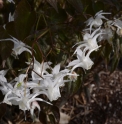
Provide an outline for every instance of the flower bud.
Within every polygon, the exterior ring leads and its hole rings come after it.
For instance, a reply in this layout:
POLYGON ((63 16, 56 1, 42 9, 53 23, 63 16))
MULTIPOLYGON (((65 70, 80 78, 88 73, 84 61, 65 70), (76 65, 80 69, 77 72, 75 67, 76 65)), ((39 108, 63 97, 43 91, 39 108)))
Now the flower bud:
POLYGON ((70 80, 74 82, 75 81, 77 80, 77 76, 78 76, 76 72, 74 71, 71 73, 74 75, 69 75, 70 80))

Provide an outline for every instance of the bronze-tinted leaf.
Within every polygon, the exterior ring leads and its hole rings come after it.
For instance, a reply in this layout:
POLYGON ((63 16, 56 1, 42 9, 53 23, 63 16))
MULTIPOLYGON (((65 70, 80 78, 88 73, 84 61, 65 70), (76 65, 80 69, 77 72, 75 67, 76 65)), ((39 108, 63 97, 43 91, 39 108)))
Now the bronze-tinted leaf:
POLYGON ((13 42, 9 41, 1 41, 0 44, 0 53, 2 60, 6 60, 11 54, 13 46, 14 46, 13 42))
POLYGON ((7 104, 3 103, 1 104, 0 105, 0 119, 3 117, 6 112, 6 105, 7 104))
POLYGON ((32 11, 30 6, 28 2, 26 1, 28 0, 21 0, 17 6, 16 10, 15 11, 15 23, 14 21, 15 25, 15 30, 17 34, 17 38, 21 40, 22 40, 28 36, 28 34, 29 36, 33 28, 34 24, 36 20, 36 13, 33 11, 32 11))
POLYGON ((76 93, 78 91, 82 84, 83 75, 81 73, 77 78, 77 80, 76 81, 72 83, 72 93, 76 93))
POLYGON ((112 74, 113 70, 114 72, 117 67, 120 59, 120 58, 116 56, 114 56, 114 58, 112 60, 111 66, 111 70, 110 70, 112 74))
POLYGON ((52 113, 53 111, 54 116, 57 121, 58 124, 60 119, 60 115, 59 108, 56 106, 52 106, 51 109, 52 113))
POLYGON ((43 124, 47 124, 47 122, 46 113, 45 113, 42 111, 41 110, 39 117, 40 122, 43 124))
POLYGON ((83 6, 81 0, 67 0, 76 10, 77 12, 82 13, 83 9, 83 6))

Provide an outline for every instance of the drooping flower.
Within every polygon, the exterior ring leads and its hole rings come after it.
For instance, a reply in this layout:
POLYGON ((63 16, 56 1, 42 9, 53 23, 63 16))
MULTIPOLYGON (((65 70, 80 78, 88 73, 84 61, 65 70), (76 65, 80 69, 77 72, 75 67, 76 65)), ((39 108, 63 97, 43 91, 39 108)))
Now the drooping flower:
POLYGON ((0 82, 7 82, 7 78, 6 80, 5 76, 8 70, 1 70, 0 73, 0 82))
POLYGON ((76 52, 77 56, 77 59, 72 61, 72 62, 69 63, 67 67, 73 66, 74 67, 70 70, 73 71, 77 68, 79 67, 83 67, 82 68, 87 70, 91 69, 91 68, 94 63, 90 58, 91 57, 89 57, 91 53, 95 50, 97 49, 89 50, 87 54, 86 51, 87 53, 87 49, 85 49, 82 51, 79 47, 79 50, 78 48, 76 52))
POLYGON ((21 88, 26 85, 24 84, 28 82, 24 82, 24 80, 27 76, 27 74, 21 74, 13 80, 17 81, 16 82, 14 86, 14 88, 15 90, 19 88, 21 89, 21 88))
POLYGON ((41 70, 43 79, 40 77, 39 78, 34 76, 35 77, 31 79, 35 79, 31 82, 26 84, 28 85, 26 86, 29 86, 33 88, 33 92, 35 93, 37 92, 41 92, 47 96, 50 101, 56 100, 60 97, 61 97, 60 91, 60 87, 64 86, 64 83, 70 80, 64 80, 64 77, 68 75, 75 75, 70 73, 69 74, 69 69, 65 69, 60 71, 60 64, 57 64, 54 68, 50 68, 52 69, 52 72, 49 74, 46 70, 49 66, 48 67, 47 63, 43 63, 46 65, 43 65, 43 69, 45 70, 42 70, 42 66, 40 64, 39 62, 38 65, 36 68, 34 66, 35 70, 37 68, 40 70, 38 71, 34 70, 37 72, 38 72, 39 75, 41 70), (45 76, 44 74, 45 72, 45 76))
POLYGON ((33 70, 31 74, 32 74, 32 80, 41 80, 47 77, 53 76, 49 74, 47 70, 47 69, 51 68, 49 67, 51 64, 51 62, 42 62, 41 64, 37 61, 34 59, 33 70))
POLYGON ((30 84, 28 83, 27 85, 32 85, 35 93, 36 91, 40 92, 39 91, 46 95, 50 101, 56 100, 60 97, 61 97, 60 91, 60 87, 64 86, 64 83, 70 81, 68 80, 64 80, 64 77, 68 75, 72 75, 74 74, 70 74, 68 69, 65 69, 60 71, 60 64, 58 64, 52 69, 52 73, 51 74, 47 73, 46 77, 43 79, 35 83, 35 84, 31 82, 30 84))
POLYGON ((6 95, 8 92, 13 90, 13 86, 9 83, 5 82, 2 82, 0 88, 1 92, 2 90, 3 95, 6 95))
MULTIPOLYGON (((6 83, 0 87, 0 89, 3 93, 5 95, 2 103, 5 103, 9 105, 17 105, 20 107, 18 108, 24 111, 24 114, 26 110, 30 110, 30 111, 33 117, 34 111, 34 109, 37 107, 40 113, 40 108, 37 102, 38 101, 46 102, 47 103, 51 105, 52 104, 42 99, 37 97, 38 96, 41 94, 43 94, 43 92, 32 93, 30 92, 30 88, 23 85, 22 84, 21 88, 16 87, 16 83, 15 86, 13 86, 9 83, 4 82, 6 83), (37 104, 33 103, 36 102, 37 104)), ((20 81, 20 78, 19 79, 20 81)))
POLYGON ((118 19, 115 19, 114 23, 112 24, 117 27, 117 31, 116 31, 119 36, 122 36, 122 21, 118 19))
POLYGON ((90 26, 90 32, 91 34, 92 26, 97 27, 101 26, 103 23, 102 19, 109 20, 104 16, 102 15, 105 14, 110 14, 112 13, 107 13, 103 12, 103 10, 102 10, 98 12, 97 12, 94 17, 89 18, 85 23, 88 25, 86 26, 90 26))
POLYGON ((70 80, 65 80, 63 79, 65 75, 63 75, 63 74, 59 76, 54 79, 48 78, 45 79, 46 84, 49 84, 44 86, 46 87, 44 87, 39 90, 43 91, 43 95, 44 93, 48 98, 51 102, 52 101, 56 100, 60 97, 61 97, 60 91, 60 87, 64 86, 64 83, 69 81, 70 80))
POLYGON ((63 75, 61 74, 66 74, 66 76, 69 71, 70 70, 66 69, 60 71, 60 63, 56 65, 52 70, 52 77, 55 78, 58 76, 63 75))
POLYGON ((37 101, 32 101, 31 104, 30 109, 31 107, 30 112, 33 119, 34 117, 34 109, 37 108, 38 110, 38 117, 39 119, 39 114, 41 110, 39 105, 37 101))
POLYGON ((13 54, 17 55, 16 56, 21 54, 22 52, 26 51, 30 53, 31 54, 33 53, 28 49, 31 49, 31 47, 30 47, 21 41, 20 41, 17 39, 11 36, 13 38, 1 39, 0 41, 12 41, 14 44, 14 48, 11 50, 13 50, 13 54))
POLYGON ((74 44, 76 45, 80 44, 76 49, 74 53, 74 55, 77 51, 78 50, 81 48, 81 49, 84 48, 88 50, 91 50, 96 49, 96 50, 100 47, 97 42, 98 35, 99 36, 104 33, 99 32, 101 33, 95 34, 101 29, 99 28, 95 30, 92 34, 86 33, 85 34, 83 37, 83 39, 84 41, 74 44))
POLYGON ((111 42, 113 37, 113 33, 112 29, 108 27, 108 28, 101 29, 100 33, 101 32, 102 33, 98 38, 98 42, 104 40, 108 40, 106 41, 111 42))

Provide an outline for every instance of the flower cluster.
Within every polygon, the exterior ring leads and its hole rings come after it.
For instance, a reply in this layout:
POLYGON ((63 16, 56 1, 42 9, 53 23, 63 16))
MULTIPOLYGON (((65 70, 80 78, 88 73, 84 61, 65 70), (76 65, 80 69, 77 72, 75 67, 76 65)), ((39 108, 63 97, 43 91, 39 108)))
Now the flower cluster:
POLYGON ((102 14, 109 14, 111 13, 106 13, 101 10, 102 11, 97 12, 94 17, 89 18, 85 23, 86 23, 86 27, 89 26, 89 28, 82 30, 84 31, 83 36, 83 41, 77 43, 72 47, 76 46, 78 46, 77 47, 73 55, 76 54, 77 59, 75 60, 74 60, 68 64, 68 67, 72 67, 71 71, 74 71, 76 68, 81 67, 85 70, 87 70, 91 69, 91 68, 94 63, 90 58, 90 54, 94 51, 97 51, 101 45, 99 45, 99 42, 103 40, 107 40, 108 42, 112 41, 113 36, 115 32, 120 36, 122 36, 122 21, 118 19, 110 20, 109 20, 102 14), (107 20, 107 21, 103 23, 103 20, 101 19, 107 20))
MULTIPOLYGON (((7 72, 7 70, 4 70, 0 71, 0 89, 5 96, 3 102, 1 103, 5 103, 9 105, 17 105, 20 107, 18 108, 22 110, 25 112, 26 110, 30 110, 32 117, 34 114, 34 109, 37 107, 40 112, 40 106, 39 106, 37 101, 42 101, 47 103, 51 105, 51 103, 46 101, 39 97, 40 94, 43 94, 47 96, 47 97, 51 102, 58 99, 60 97, 61 97, 60 91, 60 87, 64 86, 65 84, 65 82, 72 81, 72 79, 68 79, 69 76, 73 76, 77 77, 77 74, 72 74, 69 69, 60 70, 60 63, 58 64, 53 68, 51 66, 52 63, 50 62, 45 62, 39 63, 35 58, 33 64, 31 59, 31 62, 25 62, 28 64, 32 71, 31 74, 31 79, 28 79, 28 75, 26 74, 21 74, 17 77, 11 82, 8 82, 5 76, 7 72), (65 80, 64 77, 67 77, 68 80, 65 80)), ((9 40, 13 42, 14 44, 12 55, 18 56, 19 55, 23 52, 25 51, 30 53, 31 54, 32 54, 31 49, 32 48, 22 42, 11 36, 11 38, 4 39, 0 40, 2 42, 9 40)))
MULTIPOLYGON (((99 41, 103 40, 107 40, 109 41, 113 36, 113 32, 112 28, 115 27, 117 28, 117 34, 121 36, 122 34, 122 21, 118 19, 116 19, 112 21, 108 20, 104 15, 106 14, 110 14, 111 13, 106 13, 102 11, 99 12, 95 14, 95 16, 90 18, 85 22, 86 24, 87 29, 84 30, 83 41, 77 43, 72 47, 76 47, 75 51, 74 51, 73 55, 76 55, 76 59, 70 62, 69 63, 64 69, 61 68, 61 64, 60 63, 54 66, 52 62, 48 61, 49 62, 41 61, 43 62, 38 62, 34 57, 28 62, 26 62, 28 67, 26 68, 31 70, 31 75, 28 75, 28 71, 26 71, 26 73, 18 75, 15 79, 10 82, 6 79, 5 75, 6 75, 8 70, 1 70, 0 73, 0 89, 2 92, 4 96, 2 103, 5 103, 9 105, 18 105, 20 109, 24 111, 29 110, 33 118, 34 114, 34 110, 36 107, 40 113, 41 109, 37 101, 41 101, 46 103, 52 105, 51 101, 57 100, 61 95, 60 88, 64 86, 66 81, 67 82, 71 82, 69 81, 75 82, 77 79, 78 73, 77 75, 74 71, 75 69, 80 67, 84 70, 90 70, 94 63, 91 59, 90 56, 93 51, 97 51, 99 49, 100 45, 99 46, 99 41), (41 94, 45 95, 46 99, 39 98, 41 94), (103 22, 103 18, 107 22, 105 23, 103 22), (104 28, 102 28, 103 23, 104 24, 105 24, 104 28)), ((29 54, 33 56, 32 52, 33 48, 32 48, 21 41, 12 36, 10 36, 10 38, 5 39, 1 39, 0 42, 8 41, 12 41, 14 44, 14 46, 12 50, 12 55, 17 56, 21 54, 21 53, 25 51, 29 53, 29 54)), ((12 16, 10 12, 8 21, 14 21, 14 13, 12 16)), ((14 3, 14 1, 12 0, 7 0, 10 2, 14 3)), ((5 25, 4 28, 5 30, 5 25)))
POLYGON ((100 45, 98 45, 98 40, 99 38, 97 37, 100 37, 106 33, 101 31, 101 26, 103 23, 102 19, 109 20, 102 15, 103 14, 111 14, 109 13, 104 13, 101 11, 97 13, 96 14, 94 18, 92 17, 88 19, 85 23, 86 23, 86 26, 90 26, 90 28, 83 30, 85 31, 83 37, 83 41, 80 42, 75 44, 75 46, 78 45, 74 53, 75 55, 76 53, 77 59, 72 61, 72 62, 69 63, 68 67, 73 66, 71 70, 72 71, 77 68, 80 67, 81 67, 85 70, 87 70, 91 69, 91 68, 94 63, 90 58, 90 54, 94 51, 97 51, 99 49, 100 45), (91 28, 94 26, 95 29, 91 28), (94 30, 93 31, 93 32, 90 31, 94 30))

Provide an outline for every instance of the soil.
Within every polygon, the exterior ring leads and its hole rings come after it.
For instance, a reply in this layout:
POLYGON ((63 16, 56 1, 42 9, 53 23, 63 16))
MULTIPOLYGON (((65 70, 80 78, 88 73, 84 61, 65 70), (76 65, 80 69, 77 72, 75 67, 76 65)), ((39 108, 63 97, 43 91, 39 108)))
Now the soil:
POLYGON ((87 79, 84 83, 84 87, 87 87, 87 90, 85 90, 76 95, 65 104, 62 108, 63 111, 71 117, 69 124, 122 124, 122 72, 119 70, 114 71, 112 74, 104 68, 102 70, 100 69, 94 70, 93 73, 90 74, 88 80, 87 79), (95 77, 94 74, 95 73, 97 74, 96 79, 92 77, 95 77))

